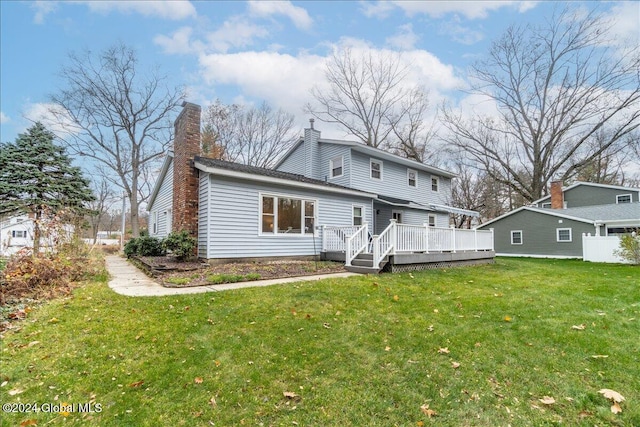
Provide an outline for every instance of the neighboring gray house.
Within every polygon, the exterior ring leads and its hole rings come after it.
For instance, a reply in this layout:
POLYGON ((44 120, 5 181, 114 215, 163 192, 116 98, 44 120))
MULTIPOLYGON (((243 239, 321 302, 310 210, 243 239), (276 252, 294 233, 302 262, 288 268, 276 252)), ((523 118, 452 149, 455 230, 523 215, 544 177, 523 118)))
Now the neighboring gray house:
POLYGON ((640 203, 638 199, 639 189, 580 182, 562 189, 561 183, 553 182, 551 188, 551 195, 534 202, 534 206, 525 206, 498 217, 476 228, 493 229, 496 255, 566 258, 583 258, 582 235, 611 236, 628 233, 640 227, 640 203))
MULTIPOLYGON (((552 187, 559 184, 562 192, 562 206, 557 208, 568 208, 599 205, 627 203, 636 203, 640 201, 640 189, 627 187, 585 182, 579 181, 563 189, 560 182, 552 183, 552 187)), ((543 208, 551 208, 551 194, 533 202, 532 205, 543 208)))
MULTIPOLYGON (((198 239, 198 257, 222 260, 247 258, 307 256, 320 253, 323 243, 322 228, 331 225, 333 234, 345 241, 351 232, 362 228, 366 224, 370 239, 387 228, 391 219, 423 229, 428 226, 448 227, 448 212, 476 213, 446 206, 454 174, 353 142, 321 139, 320 132, 312 128, 305 129, 304 135, 273 169, 258 168, 200 156, 200 106, 185 102, 183 110, 176 120, 174 150, 167 155, 148 204, 150 236, 163 237, 173 230, 186 230, 198 239)), ((360 247, 360 253, 368 248, 360 247)))

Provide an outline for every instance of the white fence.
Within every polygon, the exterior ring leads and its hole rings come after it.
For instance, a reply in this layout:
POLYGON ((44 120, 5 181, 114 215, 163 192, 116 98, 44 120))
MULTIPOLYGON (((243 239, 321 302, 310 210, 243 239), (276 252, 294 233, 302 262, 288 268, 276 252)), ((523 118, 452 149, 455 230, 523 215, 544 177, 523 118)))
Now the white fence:
POLYGON ((626 263, 630 262, 621 258, 614 254, 614 251, 619 249, 620 238, 616 236, 592 236, 584 233, 582 237, 583 253, 583 260, 593 262, 616 263, 626 263))

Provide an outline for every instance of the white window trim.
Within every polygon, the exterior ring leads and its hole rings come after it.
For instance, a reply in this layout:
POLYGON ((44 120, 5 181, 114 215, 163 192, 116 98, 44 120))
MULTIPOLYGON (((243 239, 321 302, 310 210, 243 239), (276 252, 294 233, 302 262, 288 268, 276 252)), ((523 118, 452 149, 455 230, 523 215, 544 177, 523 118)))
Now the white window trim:
POLYGON ((418 171, 413 169, 408 168, 407 171, 407 186, 411 188, 418 188, 418 171), (415 185, 412 186, 410 183, 409 178, 410 173, 414 173, 415 175, 415 185))
POLYGON ((550 209, 551 207, 551 203, 549 202, 545 202, 541 204, 541 208, 550 209))
POLYGON ((398 210, 394 209, 393 211, 392 209, 392 219, 394 216, 394 214, 400 214, 400 221, 396 221, 401 224, 404 216, 404 211, 400 210, 398 210))
POLYGON ((523 234, 522 230, 512 230, 510 231, 511 241, 511 245, 522 245, 524 240, 523 238, 523 234), (514 238, 513 240, 514 234, 515 233, 520 233, 520 243, 514 243, 514 238))
POLYGON ((631 203, 633 200, 632 194, 630 193, 626 194, 624 194, 616 195, 616 204, 619 204, 619 198, 622 197, 628 196, 629 198, 629 202, 621 202, 624 203, 631 203))
POLYGON ((430 187, 432 192, 440 192, 440 180, 438 176, 431 176, 431 187, 430 187), (436 180, 436 184, 437 190, 433 190, 433 182, 434 178, 436 180))
POLYGON ((361 210, 361 224, 360 226, 364 225, 367 221, 366 220, 366 216, 365 205, 353 204, 351 210, 351 221, 353 226, 356 226, 354 219, 355 218, 354 211, 355 208, 360 208, 361 210))
POLYGON ((259 193, 258 202, 259 200, 258 232, 258 236, 263 237, 292 237, 297 238, 312 237, 318 237, 318 232, 317 228, 318 222, 318 200, 298 195, 291 195, 276 193, 259 193), (278 198, 297 199, 304 202, 301 211, 301 233, 279 233, 277 224, 278 218, 278 198), (262 229, 263 203, 263 197, 270 197, 274 198, 274 233, 263 233, 262 229), (305 215, 305 202, 312 202, 314 205, 314 228, 312 233, 304 233, 305 215))
POLYGON ((429 214, 427 220, 427 222, 428 226, 432 227, 436 227, 437 225, 437 216, 435 215, 429 214), (433 225, 431 225, 431 219, 433 219, 433 225))
POLYGON ((337 178, 344 176, 344 171, 345 167, 344 162, 344 157, 345 156, 342 155, 334 157, 333 158, 329 160, 329 175, 330 179, 337 178), (341 174, 333 176, 334 163, 334 160, 338 160, 336 159, 340 159, 341 165, 341 174))
POLYGON ((383 161, 371 158, 370 159, 370 179, 376 180, 379 181, 383 181, 383 161), (380 177, 375 179, 372 175, 373 170, 372 169, 372 164, 377 162, 380 166, 380 177))
POLYGON ((570 228, 556 228, 556 241, 560 243, 571 243, 572 241, 572 229, 570 228), (568 230, 569 232, 569 240, 560 240, 560 232, 562 231, 566 231, 568 230))

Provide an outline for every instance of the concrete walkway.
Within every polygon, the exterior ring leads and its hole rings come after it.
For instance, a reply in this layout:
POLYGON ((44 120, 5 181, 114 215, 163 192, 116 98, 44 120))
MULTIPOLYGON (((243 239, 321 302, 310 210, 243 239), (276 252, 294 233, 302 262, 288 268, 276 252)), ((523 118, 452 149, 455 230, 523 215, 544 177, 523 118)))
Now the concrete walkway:
POLYGON ((310 281, 328 278, 340 278, 352 276, 357 274, 348 272, 318 275, 264 280, 236 283, 193 287, 175 288, 170 288, 164 287, 149 277, 122 257, 115 255, 109 255, 105 257, 106 267, 111 277, 109 283, 109 287, 117 293, 128 296, 164 296, 201 293, 272 285, 303 281, 310 281))

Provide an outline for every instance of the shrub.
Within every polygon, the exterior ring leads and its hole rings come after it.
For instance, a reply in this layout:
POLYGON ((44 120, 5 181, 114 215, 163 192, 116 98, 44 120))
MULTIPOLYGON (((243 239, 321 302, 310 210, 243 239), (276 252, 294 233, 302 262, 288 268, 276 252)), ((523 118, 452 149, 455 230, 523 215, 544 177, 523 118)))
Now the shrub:
POLYGON ((159 256, 164 254, 164 251, 162 243, 159 239, 152 237, 143 236, 131 239, 124 245, 124 253, 129 258, 133 256, 159 256))
POLYGON ((232 283, 239 282, 244 280, 244 276, 235 274, 214 274, 216 275, 211 275, 207 277, 207 282, 211 284, 215 284, 232 283))
POLYGON ((179 260, 185 260, 194 254, 194 250, 196 246, 196 239, 190 236, 188 232, 184 230, 180 232, 172 232, 162 241, 162 245, 165 250, 171 252, 179 260))
POLYGON ((640 234, 638 231, 634 231, 631 235, 624 235, 620 237, 620 241, 619 245, 620 249, 614 251, 614 254, 625 260, 630 262, 636 265, 640 265, 640 234))

